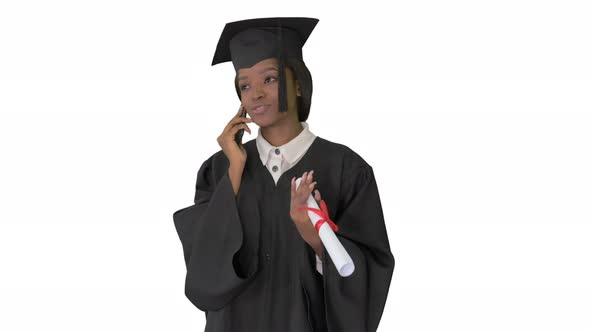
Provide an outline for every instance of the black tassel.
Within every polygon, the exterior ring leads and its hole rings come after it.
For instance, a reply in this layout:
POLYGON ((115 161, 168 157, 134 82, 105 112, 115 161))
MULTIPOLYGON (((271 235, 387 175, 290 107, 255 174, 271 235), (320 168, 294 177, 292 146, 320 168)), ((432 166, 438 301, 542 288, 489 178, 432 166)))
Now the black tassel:
POLYGON ((288 111, 288 107, 286 89, 286 77, 284 63, 284 59, 281 58, 279 61, 279 73, 280 77, 279 82, 279 101, 280 107, 279 111, 282 112, 286 112, 288 111))
POLYGON ((279 19, 278 23, 279 31, 278 39, 279 49, 279 112, 287 112, 288 108, 286 88, 286 80, 285 65, 283 56, 282 33, 281 21, 279 19))

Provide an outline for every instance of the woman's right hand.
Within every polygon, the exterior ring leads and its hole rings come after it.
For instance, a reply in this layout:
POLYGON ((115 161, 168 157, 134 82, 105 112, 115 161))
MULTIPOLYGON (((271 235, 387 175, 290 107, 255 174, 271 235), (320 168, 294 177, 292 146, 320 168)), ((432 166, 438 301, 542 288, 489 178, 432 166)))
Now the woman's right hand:
POLYGON ((235 135, 239 129, 245 129, 250 134, 252 133, 246 123, 252 122, 252 119, 243 117, 241 116, 242 110, 242 106, 240 105, 239 111, 229 122, 224 129, 221 135, 217 139, 219 145, 230 162, 230 164, 239 163, 245 164, 247 157, 246 151, 242 144, 238 145, 235 139, 235 135))

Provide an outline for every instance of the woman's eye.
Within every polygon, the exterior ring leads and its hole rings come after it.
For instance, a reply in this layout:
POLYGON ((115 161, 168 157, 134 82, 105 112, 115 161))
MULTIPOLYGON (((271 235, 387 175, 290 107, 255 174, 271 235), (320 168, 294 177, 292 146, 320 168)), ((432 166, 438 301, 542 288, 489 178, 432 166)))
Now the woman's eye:
MULTIPOLYGON (((272 81, 276 81, 277 79, 274 77, 270 76, 265 79, 265 83, 268 82, 272 81)), ((240 90, 243 91, 247 89, 248 87, 249 89, 249 85, 245 84, 245 85, 240 86, 240 90)))

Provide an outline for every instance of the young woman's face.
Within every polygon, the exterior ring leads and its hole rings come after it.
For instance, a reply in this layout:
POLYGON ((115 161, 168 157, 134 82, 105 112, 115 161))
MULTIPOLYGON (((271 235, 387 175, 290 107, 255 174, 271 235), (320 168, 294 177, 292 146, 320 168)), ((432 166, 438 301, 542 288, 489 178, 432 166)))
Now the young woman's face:
POLYGON ((278 96, 279 76, 278 67, 279 69, 278 59, 274 58, 270 58, 259 62, 249 68, 239 69, 238 74, 238 88, 240 89, 242 105, 245 107, 247 112, 256 124, 262 127, 271 125, 286 118, 294 116, 297 120, 296 97, 301 95, 300 88, 297 81, 294 82, 294 76, 292 70, 287 67, 285 68, 288 103, 288 112, 278 112, 279 107, 278 96))

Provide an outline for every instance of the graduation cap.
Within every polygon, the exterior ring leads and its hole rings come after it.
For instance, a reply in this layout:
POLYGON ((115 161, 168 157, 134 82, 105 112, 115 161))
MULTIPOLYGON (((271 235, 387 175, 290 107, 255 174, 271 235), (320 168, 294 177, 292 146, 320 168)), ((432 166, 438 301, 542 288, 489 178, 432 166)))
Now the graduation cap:
POLYGON ((286 58, 294 58, 303 62, 302 53, 302 48, 315 26, 319 20, 314 18, 296 17, 277 17, 273 18, 267 18, 251 19, 232 22, 226 24, 218 42, 211 66, 231 60, 237 73, 240 68, 248 68, 261 61, 270 58, 278 58, 279 62, 279 112, 287 112, 286 84, 284 67, 286 58))

